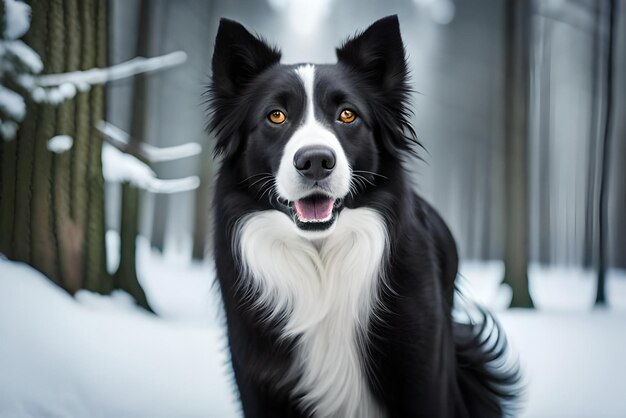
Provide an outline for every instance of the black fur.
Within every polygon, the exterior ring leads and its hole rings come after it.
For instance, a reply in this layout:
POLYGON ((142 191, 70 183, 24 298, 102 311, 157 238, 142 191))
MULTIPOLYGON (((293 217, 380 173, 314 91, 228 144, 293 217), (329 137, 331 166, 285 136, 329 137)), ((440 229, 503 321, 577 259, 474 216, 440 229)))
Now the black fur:
MULTIPOLYGON (((344 208, 370 207, 380 212, 386 221, 391 245, 387 268, 388 287, 381 295, 383 306, 370 326, 368 346, 363 348, 370 387, 390 417, 497 417, 505 415, 505 407, 514 400, 518 374, 516 368, 505 368, 501 363, 506 345, 502 331, 485 311, 480 324, 459 324, 452 320, 452 305, 458 261, 455 243, 447 227, 434 209, 413 192, 400 160, 417 145, 410 120, 407 67, 397 17, 392 16, 380 20, 337 50, 338 64, 316 66, 316 113, 337 136, 355 173, 361 173, 363 180, 358 192, 345 197, 344 208), (360 115, 358 123, 347 126, 335 123, 337 110, 348 102, 360 115)), ((249 417, 291 417, 308 416, 289 389, 293 385, 281 383, 291 362, 295 341, 279 339, 280 324, 276 321, 262 321, 263 313, 250 306, 255 296, 250 293, 233 249, 233 227, 235 222, 250 212, 282 208, 280 203, 257 176, 277 171, 282 149, 303 116, 305 105, 303 88, 290 66, 280 65, 280 52, 232 21, 223 19, 218 32, 213 60, 213 78, 210 94, 211 128, 216 136, 216 153, 222 156, 215 192, 215 257, 219 282, 224 301, 233 367, 245 415, 249 417), (277 127, 267 123, 266 116, 274 108, 286 109, 293 124, 277 127)))

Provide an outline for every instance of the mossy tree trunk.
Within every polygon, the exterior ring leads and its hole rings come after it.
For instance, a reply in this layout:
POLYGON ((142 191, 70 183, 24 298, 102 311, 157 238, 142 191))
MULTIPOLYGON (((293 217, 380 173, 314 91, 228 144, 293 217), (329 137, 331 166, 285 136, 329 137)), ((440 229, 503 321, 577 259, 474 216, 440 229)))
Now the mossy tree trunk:
MULTIPOLYGON (((132 188, 130 197, 124 194, 123 214, 131 213, 131 217, 123 215, 122 232, 122 263, 113 278, 106 271, 106 261, 103 176, 101 156, 102 142, 94 127, 104 117, 104 87, 96 85, 87 92, 81 92, 73 99, 56 106, 29 101, 26 119, 22 122, 16 139, 10 142, 0 141, 0 251, 11 259, 28 263, 72 294, 81 288, 107 294, 114 288, 120 288, 130 293, 140 305, 149 309, 145 295, 138 282, 135 267, 134 243, 137 233, 138 190, 132 188), (71 150, 58 154, 47 150, 48 140, 56 135, 69 135, 74 139, 71 150)), ((41 56, 46 74, 90 69, 107 66, 107 1, 49 0, 32 2, 32 25, 24 40, 41 56)))
MULTIPOLYGON (((101 159, 101 141, 94 131, 94 123, 104 118, 104 94, 102 86, 95 86, 88 92, 81 92, 73 99, 56 106, 28 101, 26 118, 21 125, 16 139, 10 142, 0 141, 2 163, 0 185, 0 251, 11 259, 26 262, 39 270, 70 293, 82 288, 103 293, 111 291, 114 283, 106 271, 104 227, 104 198, 101 159), (61 154, 51 153, 47 148, 48 139, 56 135, 70 135, 73 139, 73 148, 61 154)), ((32 2, 32 24, 24 40, 42 57, 46 74, 87 69, 106 66, 107 13, 107 1, 50 0, 32 2)))

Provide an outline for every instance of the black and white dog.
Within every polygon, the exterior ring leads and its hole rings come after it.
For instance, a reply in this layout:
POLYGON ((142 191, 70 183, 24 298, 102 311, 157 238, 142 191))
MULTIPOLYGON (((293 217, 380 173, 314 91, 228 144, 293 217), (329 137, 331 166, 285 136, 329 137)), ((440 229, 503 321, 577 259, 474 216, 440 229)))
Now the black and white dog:
POLYGON ((215 192, 215 261, 225 308, 233 369, 246 417, 494 417, 506 414, 506 406, 515 396, 516 368, 501 368, 505 345, 496 323, 484 312, 482 325, 456 323, 451 316, 458 262, 454 239, 436 211, 413 192, 402 163, 417 142, 409 122, 407 66, 397 16, 380 20, 338 49, 336 65, 281 65, 281 53, 234 21, 221 20, 212 60, 213 78, 210 93, 211 129, 216 135, 216 153, 222 157, 215 192))

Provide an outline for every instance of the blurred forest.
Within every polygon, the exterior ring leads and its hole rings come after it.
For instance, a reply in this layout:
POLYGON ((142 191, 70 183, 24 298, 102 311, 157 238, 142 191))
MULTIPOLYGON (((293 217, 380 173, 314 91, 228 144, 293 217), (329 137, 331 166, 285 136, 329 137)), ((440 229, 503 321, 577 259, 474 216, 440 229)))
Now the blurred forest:
MULTIPOLYGON (((407 168, 413 173, 415 189, 440 210, 455 235, 462 258, 476 260, 504 260, 515 306, 531 306, 526 275, 528 263, 574 266, 596 270, 598 278, 598 303, 604 303, 604 277, 608 268, 626 269, 626 104, 626 3, 621 0, 478 0, 471 2, 444 0, 335 1, 275 0, 131 0, 84 2, 73 0, 32 1, 33 15, 31 29, 23 39, 43 60, 43 75, 123 64, 137 57, 157 57, 183 50, 187 59, 162 70, 108 80, 57 103, 39 103, 3 69, 1 83, 25 95, 28 110, 15 138, 0 141, 0 251, 10 258, 29 262, 71 292, 83 287, 106 293, 115 287, 127 290, 145 307, 149 306, 137 282, 134 256, 137 233, 149 238, 153 247, 202 259, 210 255, 211 239, 210 199, 213 165, 202 96, 210 79, 210 56, 220 16, 237 20, 282 48, 284 62, 334 62, 334 50, 344 39, 382 16, 398 13, 411 70, 415 110, 413 123, 424 146, 420 160, 407 160, 407 168), (103 142, 147 164, 161 181, 197 180, 172 188, 146 187, 102 174, 99 160, 103 142), (106 254, 120 261, 114 270, 105 269, 105 230, 120 231, 120 255, 106 254), (147 150, 183 146, 200 143, 203 152, 186 152, 179 158, 153 158, 147 150), (46 148, 47 140, 62 133, 74 139, 72 149, 57 155, 46 148)), ((6 122, 10 115, 0 106, 0 118, 6 122)))
MULTIPOLYGON (((422 155, 427 163, 411 162, 417 189, 437 205, 453 228, 464 258, 501 259, 503 255, 504 156, 505 74, 506 2, 483 0, 471 3, 455 2, 452 20, 446 24, 437 23, 419 1, 359 2, 358 13, 350 13, 356 2, 325 2, 311 17, 310 33, 301 33, 289 24, 291 6, 281 12, 281 1, 151 2, 154 23, 149 56, 182 49, 191 57, 185 67, 149 80, 149 114, 155 115, 147 120, 147 139, 161 146, 201 138, 204 116, 199 97, 209 79, 209 59, 219 16, 235 18, 281 47, 285 62, 334 62, 334 49, 343 39, 385 13, 399 13, 416 94, 414 123, 427 152, 422 155)), ((609 89, 607 82, 610 1, 537 1, 528 13, 529 84, 528 173, 531 259, 542 262, 591 265, 597 255, 597 203, 608 90, 624 91, 625 45, 623 24, 615 29, 615 79, 609 89)), ((626 131, 621 118, 616 118, 609 132, 614 149, 610 156, 609 225, 610 266, 626 267, 626 236, 624 166, 626 131)), ((195 208, 192 193, 187 196, 164 196, 154 213, 153 221, 144 225, 154 244, 161 247, 168 228, 182 242, 192 228, 195 208)), ((111 60, 117 63, 132 57, 136 27, 131 23, 137 15, 139 2, 113 2, 111 60)), ((110 85, 108 108, 111 122, 124 128, 130 125, 129 99, 133 85, 110 85)), ((188 175, 190 164, 176 163, 161 167, 163 175, 188 175)), ((614 114, 623 114, 625 94, 613 94, 614 114)), ((622 7, 617 18, 621 24, 625 15, 622 7)))

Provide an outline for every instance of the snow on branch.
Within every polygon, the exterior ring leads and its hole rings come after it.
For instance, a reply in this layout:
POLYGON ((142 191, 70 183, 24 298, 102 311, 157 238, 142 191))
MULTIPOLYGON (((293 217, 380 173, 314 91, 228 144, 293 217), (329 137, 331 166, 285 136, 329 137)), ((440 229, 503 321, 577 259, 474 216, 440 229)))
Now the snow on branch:
POLYGON ((52 152, 59 154, 61 154, 71 149, 73 145, 73 137, 66 135, 56 135, 48 140, 47 145, 47 149, 52 152))
POLYGON ((27 44, 20 40, 2 40, 0 43, 0 57, 2 61, 1 73, 9 73, 17 76, 21 74, 37 74, 43 70, 43 63, 40 56, 31 48, 27 44))
POLYGON ((0 0, 4 2, 4 8, 5 16, 3 16, 4 20, 4 31, 1 36, 6 39, 17 39, 23 36, 28 30, 30 26, 31 14, 31 9, 29 5, 24 2, 21 2, 13 0, 0 0))
POLYGON ((187 191, 196 189, 200 183, 199 177, 195 176, 191 176, 179 179, 165 180, 157 178, 155 172, 147 165, 132 155, 125 153, 108 143, 103 143, 102 154, 103 174, 106 181, 113 182, 126 182, 145 190, 155 193, 160 193, 167 194, 187 191))
POLYGON ((41 75, 36 78, 37 85, 44 88, 53 87, 59 87, 65 84, 72 84, 82 91, 95 84, 103 84, 112 81, 130 77, 138 74, 147 73, 172 67, 182 64, 187 60, 187 54, 182 51, 176 51, 167 54, 152 58, 136 57, 123 63, 104 68, 93 68, 89 70, 79 71, 74 71, 67 73, 49 74, 41 75))
POLYGON ((179 65, 186 61, 188 55, 183 51, 176 51, 171 53, 151 58, 137 57, 125 62, 105 68, 95 68, 87 70, 63 73, 42 75, 37 78, 38 85, 45 87, 59 86, 65 83, 70 83, 78 86, 87 85, 103 84, 112 81, 130 77, 138 74, 156 71, 179 65))
MULTIPOLYGON (((201 152, 201 148, 200 144, 191 142, 176 146, 159 148, 143 142, 132 142, 136 149, 136 153, 150 162, 159 162, 176 160, 197 155, 201 152)), ((116 142, 116 144, 111 144, 124 151, 126 147, 131 147, 131 139, 129 134, 116 126, 105 121, 101 121, 97 123, 96 128, 106 140, 116 142)))
POLYGON ((20 122, 24 119, 26 112, 26 105, 22 96, 11 90, 0 85, 0 112, 13 120, 20 122))
MULTIPOLYGON (((188 59, 185 51, 178 51, 151 58, 137 57, 123 63, 103 68, 96 68, 80 71, 40 75, 44 68, 41 58, 33 49, 19 39, 29 30, 31 19, 31 7, 23 1, 1 0, 4 4, 0 36, 0 136, 5 140, 12 140, 15 136, 19 123, 25 119, 25 98, 32 98, 35 102, 57 105, 76 96, 77 92, 87 92, 94 86, 144 73, 157 71, 180 65, 188 59)), ((169 150, 165 155, 172 153, 189 154, 194 150, 188 146, 181 149, 169 150)), ((158 161, 163 154, 157 152, 155 157, 158 161)))
POLYGON ((17 40, 29 30, 31 16, 31 8, 27 3, 11 0, 1 0, 3 4, 3 11, 0 24, 0 79, 0 138, 11 141, 16 135, 19 123, 24 119, 26 112, 25 99, 10 81, 14 81, 18 86, 22 85, 18 80, 22 74, 28 75, 32 78, 30 74, 40 72, 43 66, 40 57, 29 47, 24 42, 17 40))
POLYGON ((38 102, 43 102, 57 104, 65 100, 73 98, 78 91, 88 91, 92 86, 126 78, 139 74, 157 71, 180 65, 186 61, 188 55, 183 51, 176 51, 171 53, 151 58, 137 57, 123 63, 104 68, 94 68, 82 71, 41 75, 34 78, 35 86, 32 92, 33 99, 38 102))

